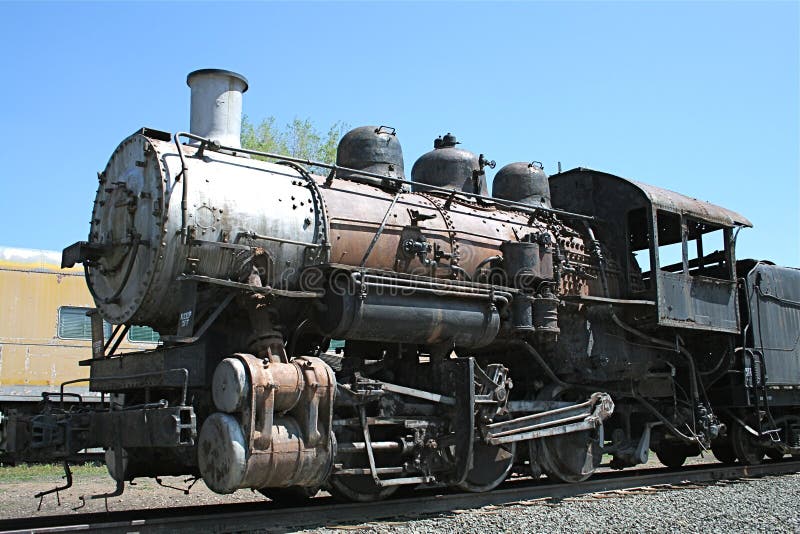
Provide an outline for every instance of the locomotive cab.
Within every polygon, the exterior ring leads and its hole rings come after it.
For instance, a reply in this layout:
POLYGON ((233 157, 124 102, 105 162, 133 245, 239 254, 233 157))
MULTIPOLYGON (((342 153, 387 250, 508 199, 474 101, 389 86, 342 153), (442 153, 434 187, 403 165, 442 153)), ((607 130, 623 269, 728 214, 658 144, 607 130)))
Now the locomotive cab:
POLYGON ((730 210, 667 190, 590 169, 578 168, 550 177, 553 207, 597 217, 605 234, 601 239, 610 244, 616 257, 629 259, 621 263, 624 270, 621 298, 650 300, 658 311, 653 321, 660 326, 734 333, 740 331, 735 269, 735 228, 753 226, 746 218, 730 210))

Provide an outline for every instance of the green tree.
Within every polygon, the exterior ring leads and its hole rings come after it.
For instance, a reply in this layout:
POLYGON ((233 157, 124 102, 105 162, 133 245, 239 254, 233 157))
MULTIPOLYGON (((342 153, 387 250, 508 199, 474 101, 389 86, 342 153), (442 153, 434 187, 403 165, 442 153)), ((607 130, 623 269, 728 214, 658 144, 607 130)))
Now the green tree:
MULTIPOLYGON (((283 128, 276 126, 276 118, 271 116, 264 119, 257 125, 252 123, 246 115, 242 123, 241 143, 244 148, 266 152, 274 153, 331 164, 335 163, 338 142, 347 130, 347 126, 340 121, 333 124, 325 134, 321 133, 309 119, 302 119, 296 118, 283 128)), ((312 168, 312 172, 321 173, 324 169, 312 168)))

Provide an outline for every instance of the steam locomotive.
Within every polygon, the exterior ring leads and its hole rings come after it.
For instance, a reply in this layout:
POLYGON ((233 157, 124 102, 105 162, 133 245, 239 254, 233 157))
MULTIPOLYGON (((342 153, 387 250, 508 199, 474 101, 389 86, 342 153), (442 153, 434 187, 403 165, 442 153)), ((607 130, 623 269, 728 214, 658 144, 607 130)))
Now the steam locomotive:
POLYGON ((5 456, 14 460, 71 459, 82 448, 103 447, 117 493, 133 478, 192 474, 220 494, 251 487, 275 499, 311 496, 322 486, 345 500, 368 501, 385 498, 402 486, 443 485, 470 491, 490 491, 515 471, 577 483, 593 474, 605 453, 618 470, 646 462, 650 451, 672 468, 710 448, 721 462, 759 463, 766 456, 800 455, 800 270, 734 257, 736 235, 751 222, 730 210, 660 188, 580 167, 548 177, 537 162, 510 163, 497 171, 489 197, 485 170, 495 162, 461 148, 452 134, 435 139, 433 150, 418 158, 406 180, 401 145, 392 127, 362 126, 342 136, 334 165, 245 149, 239 143, 244 76, 207 68, 191 73, 191 131, 173 134, 144 127, 120 143, 99 178, 88 239, 63 250, 62 267, 82 263, 95 304, 89 385, 105 402, 88 405, 60 392, 49 395, 37 415, 10 414, 3 426, 5 456), (158 349, 120 355, 115 350, 131 324, 153 327, 164 342, 158 349), (103 336, 102 319, 116 326, 109 340, 103 336), (329 352, 331 340, 344 340, 343 353, 329 352))

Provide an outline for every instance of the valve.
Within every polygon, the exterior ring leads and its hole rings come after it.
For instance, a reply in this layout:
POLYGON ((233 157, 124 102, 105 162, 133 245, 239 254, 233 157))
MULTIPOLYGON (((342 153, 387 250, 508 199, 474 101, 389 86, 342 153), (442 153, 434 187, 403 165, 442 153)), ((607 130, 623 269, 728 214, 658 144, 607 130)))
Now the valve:
POLYGON ((430 251, 430 246, 427 242, 423 241, 415 241, 411 239, 407 239, 403 244, 403 248, 404 252, 410 255, 419 254, 424 254, 430 251))
POLYGON ((485 154, 480 154, 478 163, 481 170, 485 167, 487 166, 493 170, 496 166, 496 162, 493 160, 487 160, 484 155, 485 154))
POLYGON ((418 226, 418 222, 423 222, 429 220, 435 219, 437 215, 435 214, 430 214, 420 213, 418 210, 410 209, 408 211, 411 222, 411 226, 418 226))

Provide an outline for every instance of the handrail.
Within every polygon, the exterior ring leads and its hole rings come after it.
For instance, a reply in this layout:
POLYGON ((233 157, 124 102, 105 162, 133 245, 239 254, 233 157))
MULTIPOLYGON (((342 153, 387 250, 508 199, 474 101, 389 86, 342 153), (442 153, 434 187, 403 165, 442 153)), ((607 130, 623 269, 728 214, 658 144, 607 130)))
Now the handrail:
MULTIPOLYGON (((223 150, 231 152, 258 156, 281 160, 343 172, 390 181, 397 184, 404 184, 431 191, 451 194, 453 190, 447 188, 386 176, 357 169, 279 154, 237 147, 225 146, 203 137, 186 132, 179 132, 174 135, 175 141, 178 145, 178 138, 183 137, 197 141, 216 150, 223 150)), ((540 207, 533 207, 527 204, 478 194, 463 193, 468 196, 492 202, 501 206, 512 208, 528 213, 533 213, 542 211, 570 218, 591 221, 596 220, 595 217, 552 208, 540 207)), ((185 164, 182 151, 178 148, 182 163, 185 164)))
POLYGON ((182 374, 183 384, 181 387, 181 399, 180 406, 186 406, 189 377, 189 372, 187 368, 173 368, 161 370, 133 374, 104 377, 93 377, 76 379, 65 381, 60 384, 59 395, 61 398, 61 406, 63 409, 63 398, 66 394, 64 390, 65 386, 72 384, 84 382, 93 382, 121 380, 126 380, 136 378, 142 378, 150 376, 163 376, 176 372, 182 374))
POLYGON ((369 257, 373 249, 384 230, 389 217, 400 196, 401 192, 399 190, 395 195, 386 211, 380 224, 362 259, 360 266, 364 268, 369 257))

